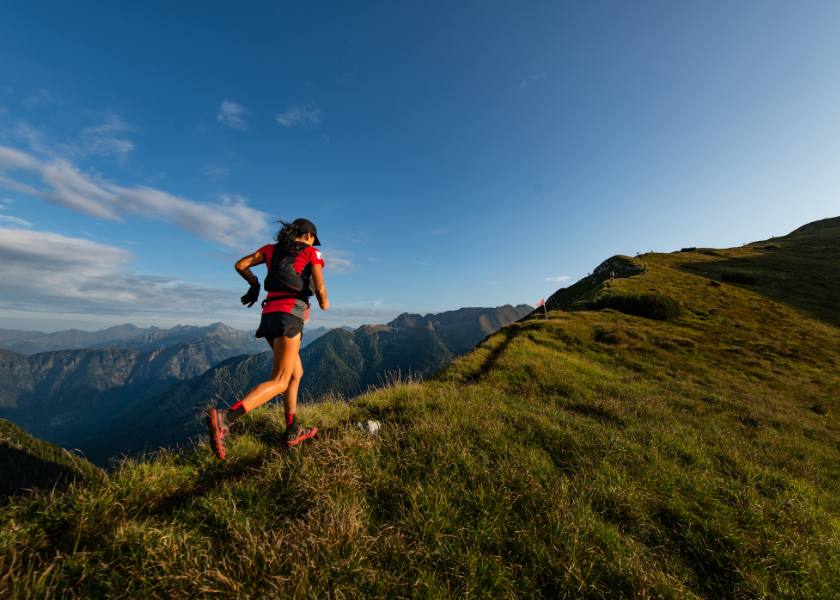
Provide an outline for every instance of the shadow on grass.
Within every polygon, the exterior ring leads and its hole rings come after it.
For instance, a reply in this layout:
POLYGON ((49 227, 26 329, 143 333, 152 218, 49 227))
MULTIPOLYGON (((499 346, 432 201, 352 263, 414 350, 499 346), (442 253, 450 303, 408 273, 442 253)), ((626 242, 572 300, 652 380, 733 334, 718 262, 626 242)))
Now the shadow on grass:
POLYGON ((564 409, 588 418, 590 418, 604 424, 619 427, 625 427, 624 421, 612 411, 606 408, 594 404, 574 403, 573 404, 563 405, 564 409))
POLYGON ((475 383, 482 379, 485 375, 495 367, 500 357, 507 349, 518 330, 511 325, 502 329, 499 333, 504 338, 489 353, 487 357, 480 367, 472 373, 466 376, 465 383, 475 383))
POLYGON ((238 434, 250 433, 270 449, 246 459, 236 459, 235 455, 228 455, 227 459, 201 472, 197 481, 190 489, 180 491, 162 498, 148 513, 157 516, 166 516, 187 505, 192 501, 232 481, 241 480, 254 472, 263 468, 266 464, 282 455, 305 450, 322 442, 335 439, 339 436, 341 427, 331 427, 319 430, 317 436, 292 447, 287 447, 276 430, 264 426, 257 428, 250 428, 238 434))
POLYGON ((664 506, 655 512, 652 519, 660 525, 661 533, 651 543, 664 546, 682 557, 684 564, 696 575, 686 583, 698 594, 705 597, 722 598, 733 597, 733 592, 743 580, 738 568, 735 544, 730 540, 710 522, 690 513, 687 509, 664 506))
POLYGON ((73 481, 85 479, 83 475, 68 466, 42 459, 30 453, 6 444, 0 444, 0 466, 2 466, 2 477, 0 477, 0 504, 13 496, 20 494, 32 489, 41 489, 46 490, 63 488, 73 481))
POLYGON ((769 298, 786 304, 812 317, 840 328, 840 247, 826 245, 821 253, 794 243, 783 247, 758 247, 752 256, 741 258, 730 258, 712 262, 686 262, 680 266, 685 271, 706 277, 715 282, 722 282, 756 292, 769 298))

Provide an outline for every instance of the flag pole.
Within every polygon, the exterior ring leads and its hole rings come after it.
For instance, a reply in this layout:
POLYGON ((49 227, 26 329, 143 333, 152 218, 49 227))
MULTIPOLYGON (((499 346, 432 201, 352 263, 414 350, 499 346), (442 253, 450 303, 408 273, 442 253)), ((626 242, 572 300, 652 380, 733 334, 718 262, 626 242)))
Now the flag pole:
POLYGON ((537 305, 538 307, 542 307, 544 312, 544 317, 547 321, 548 320, 547 309, 546 303, 544 298, 542 298, 538 301, 537 305))

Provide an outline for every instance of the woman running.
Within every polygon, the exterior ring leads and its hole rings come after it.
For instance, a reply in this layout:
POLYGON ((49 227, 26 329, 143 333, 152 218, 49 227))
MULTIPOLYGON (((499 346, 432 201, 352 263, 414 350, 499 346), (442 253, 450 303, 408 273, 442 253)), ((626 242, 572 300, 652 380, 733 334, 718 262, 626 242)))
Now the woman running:
POLYGON ((265 245, 254 253, 239 260, 235 265, 236 270, 250 285, 248 292, 241 298, 242 304, 250 307, 259 299, 260 281, 249 269, 253 266, 265 263, 269 269, 276 268, 273 279, 286 274, 280 272, 281 268, 293 269, 292 277, 299 276, 303 283, 302 291, 270 291, 263 303, 261 321, 255 336, 265 338, 274 353, 272 379, 256 386, 243 398, 228 409, 208 409, 207 416, 212 448, 219 459, 225 459, 224 439, 230 433, 230 425, 243 415, 264 404, 279 394, 284 394, 284 406, 286 421, 285 444, 290 447, 316 435, 318 428, 301 426, 295 418, 298 391, 303 372, 299 352, 304 324, 309 318, 309 297, 314 293, 322 310, 329 310, 329 304, 323 274, 324 261, 320 252, 313 247, 321 244, 314 224, 306 219, 297 219, 291 223, 284 222, 276 237, 277 243, 265 245))

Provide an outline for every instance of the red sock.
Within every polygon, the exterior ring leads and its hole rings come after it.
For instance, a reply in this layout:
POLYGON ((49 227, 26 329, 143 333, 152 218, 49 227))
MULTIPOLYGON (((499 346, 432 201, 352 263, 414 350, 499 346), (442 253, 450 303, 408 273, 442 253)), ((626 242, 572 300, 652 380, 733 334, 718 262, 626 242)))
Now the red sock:
POLYGON ((241 400, 240 400, 230 407, 230 410, 237 410, 241 409, 243 413, 244 412, 247 412, 241 400))
POLYGON ((286 419, 287 427, 291 426, 294 421, 295 417, 295 413, 287 413, 286 415, 286 419))

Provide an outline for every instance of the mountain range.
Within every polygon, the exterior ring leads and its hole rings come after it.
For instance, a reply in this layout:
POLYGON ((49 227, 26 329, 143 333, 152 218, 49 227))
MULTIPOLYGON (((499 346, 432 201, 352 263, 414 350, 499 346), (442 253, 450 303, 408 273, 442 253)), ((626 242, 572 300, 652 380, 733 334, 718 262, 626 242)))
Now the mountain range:
POLYGON ((372 386, 377 386, 393 378, 424 378, 444 367, 455 357, 467 352, 483 339, 508 324, 516 321, 533 311, 533 307, 527 305, 504 306, 493 308, 467 308, 424 316, 404 312, 386 325, 365 325, 353 331, 333 330, 300 353, 306 375, 301 387, 304 398, 319 398, 325 395, 352 396, 372 386))
MULTIPOLYGON (((141 328, 129 323, 94 331, 71 329, 48 333, 39 331, 0 329, 0 348, 21 354, 30 355, 44 352, 77 349, 104 348, 118 348, 143 352, 181 344, 197 343, 212 339, 243 354, 263 352, 267 349, 264 340, 255 338, 253 333, 231 327, 220 322, 205 326, 178 325, 168 329, 155 327, 141 328)), ((302 347, 314 341, 329 331, 328 327, 319 327, 307 331, 302 347)))
MULTIPOLYGON (((255 340, 244 332, 219 323, 206 327, 176 327, 169 330, 123 326, 99 332, 60 332, 49 339, 51 344, 87 341, 109 347, 51 351, 27 355, 0 350, 0 416, 16 423, 34 435, 67 448, 79 448, 99 463, 110 457, 182 442, 200 431, 200 410, 209 403, 230 404, 270 373, 272 356, 268 351, 253 353, 266 347, 263 340, 255 340)), ((529 313, 533 308, 523 305, 492 308, 468 308, 432 315, 403 314, 386 325, 365 325, 352 332, 344 328, 306 330, 307 346, 300 352, 306 374, 300 394, 303 400, 316 400, 330 393, 347 397, 396 375, 422 377, 430 375, 504 325, 529 313)), ((14 340, 21 345, 28 339, 19 334, 14 340)))

